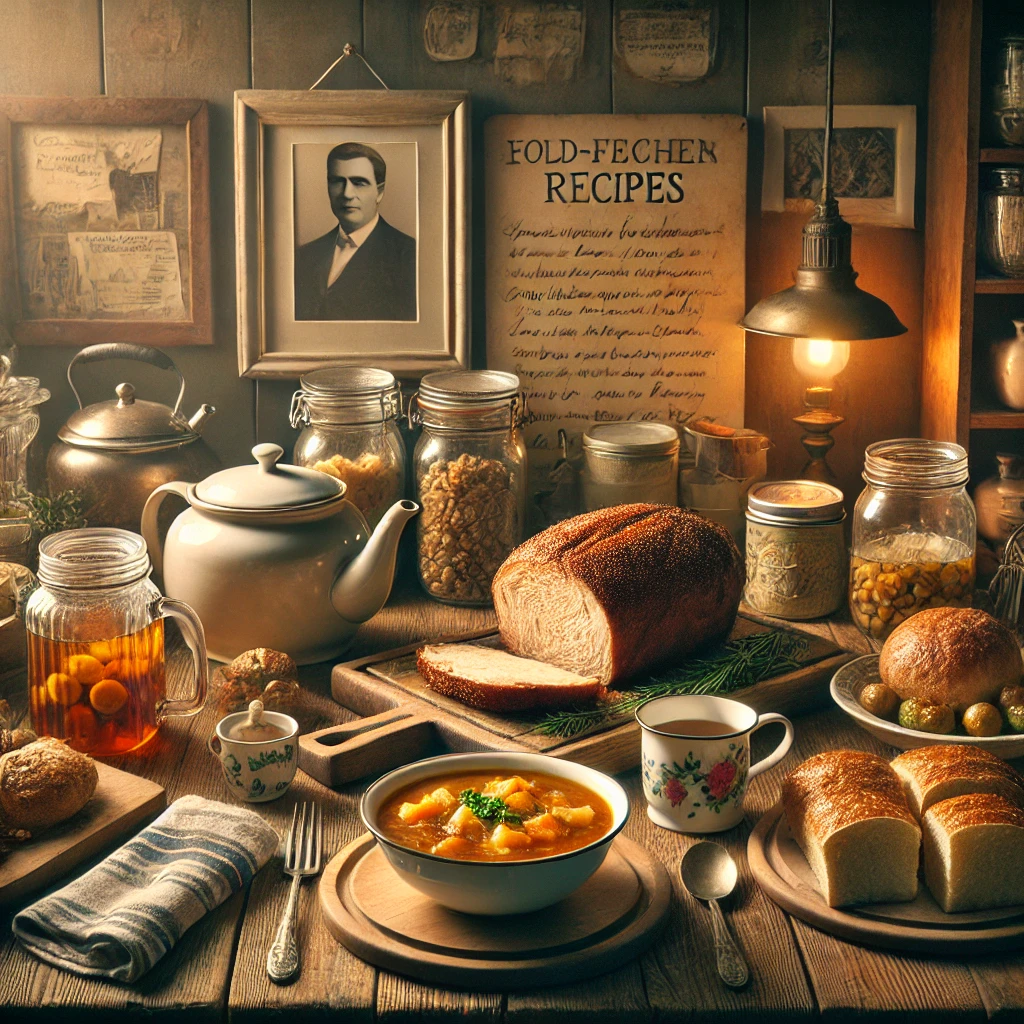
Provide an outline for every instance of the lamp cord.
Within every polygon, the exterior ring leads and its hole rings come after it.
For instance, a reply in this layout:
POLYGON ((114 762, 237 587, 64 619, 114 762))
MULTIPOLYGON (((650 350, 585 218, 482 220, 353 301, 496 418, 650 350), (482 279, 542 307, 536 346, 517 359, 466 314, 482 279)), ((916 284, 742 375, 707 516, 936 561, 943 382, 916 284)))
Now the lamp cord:
POLYGON ((828 0, 827 53, 826 108, 826 116, 822 158, 822 190, 821 201, 823 205, 831 199, 830 166, 830 153, 833 119, 834 64, 835 60, 834 43, 835 0, 828 0))

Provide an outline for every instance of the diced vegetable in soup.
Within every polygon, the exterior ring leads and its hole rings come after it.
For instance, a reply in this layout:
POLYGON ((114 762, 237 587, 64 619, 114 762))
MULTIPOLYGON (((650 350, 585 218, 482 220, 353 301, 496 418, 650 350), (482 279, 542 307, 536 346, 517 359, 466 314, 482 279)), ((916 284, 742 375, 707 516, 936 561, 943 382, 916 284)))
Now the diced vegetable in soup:
POLYGON ((384 836, 398 845, 452 859, 488 861, 535 859, 569 852, 584 847, 608 834, 612 825, 612 812, 607 802, 592 790, 568 780, 544 774, 521 776, 491 771, 437 776, 397 791, 381 808, 377 824, 384 836))

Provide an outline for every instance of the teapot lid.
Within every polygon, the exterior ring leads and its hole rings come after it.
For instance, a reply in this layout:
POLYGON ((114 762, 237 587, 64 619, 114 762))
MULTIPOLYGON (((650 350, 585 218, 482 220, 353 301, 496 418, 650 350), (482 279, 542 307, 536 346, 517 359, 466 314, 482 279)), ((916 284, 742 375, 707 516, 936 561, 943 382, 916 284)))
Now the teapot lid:
POLYGON ((278 463, 285 451, 278 444, 264 443, 255 446, 251 452, 257 464, 234 467, 217 472, 206 478, 195 486, 195 495, 202 503, 227 509, 252 511, 297 508, 336 499, 344 495, 345 485, 334 477, 316 470, 278 463))
POLYGON ((154 401, 136 400, 134 385, 122 382, 116 388, 117 399, 92 404, 76 411, 58 433, 60 440, 76 447, 122 451, 149 451, 197 441, 200 435, 168 406, 154 401))

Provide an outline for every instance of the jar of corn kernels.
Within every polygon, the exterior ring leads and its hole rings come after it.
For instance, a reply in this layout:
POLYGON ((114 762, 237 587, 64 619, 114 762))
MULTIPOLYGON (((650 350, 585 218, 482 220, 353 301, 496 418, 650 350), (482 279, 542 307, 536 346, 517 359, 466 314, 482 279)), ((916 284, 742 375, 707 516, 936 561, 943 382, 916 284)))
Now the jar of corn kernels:
POLYGON ((867 485, 857 500, 853 514, 849 597, 852 619, 867 635, 883 641, 900 622, 926 607, 971 606, 975 580, 976 516, 974 506, 965 489, 968 478, 967 452, 955 443, 912 438, 877 442, 866 449, 863 475, 867 485))

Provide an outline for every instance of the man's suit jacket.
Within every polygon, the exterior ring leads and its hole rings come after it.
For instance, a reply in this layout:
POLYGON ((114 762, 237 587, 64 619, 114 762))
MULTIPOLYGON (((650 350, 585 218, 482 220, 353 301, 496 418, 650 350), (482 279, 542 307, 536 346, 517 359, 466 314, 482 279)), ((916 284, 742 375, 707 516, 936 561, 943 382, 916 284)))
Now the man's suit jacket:
POLYGON ((328 289, 327 282, 337 241, 337 228, 297 249, 295 262, 295 320, 326 320, 409 321, 416 319, 416 241, 379 217, 377 225, 355 252, 334 284, 328 289))

